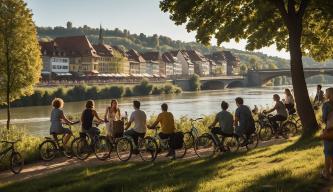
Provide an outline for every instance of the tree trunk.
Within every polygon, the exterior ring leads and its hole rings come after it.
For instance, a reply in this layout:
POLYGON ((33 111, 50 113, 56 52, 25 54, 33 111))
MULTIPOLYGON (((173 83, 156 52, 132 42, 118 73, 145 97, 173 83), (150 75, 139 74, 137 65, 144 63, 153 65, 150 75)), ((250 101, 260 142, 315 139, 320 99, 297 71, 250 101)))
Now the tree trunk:
POLYGON ((11 114, 10 111, 10 105, 9 92, 7 92, 7 123, 6 126, 8 131, 10 127, 10 125, 11 114))
POLYGON ((302 61, 301 43, 302 29, 302 18, 295 18, 290 22, 292 22, 289 29, 289 42, 290 56, 291 74, 296 104, 297 111, 300 117, 302 124, 303 128, 303 132, 302 137, 305 138, 313 136, 318 129, 318 125, 315 116, 314 112, 309 96, 305 80, 302 61))

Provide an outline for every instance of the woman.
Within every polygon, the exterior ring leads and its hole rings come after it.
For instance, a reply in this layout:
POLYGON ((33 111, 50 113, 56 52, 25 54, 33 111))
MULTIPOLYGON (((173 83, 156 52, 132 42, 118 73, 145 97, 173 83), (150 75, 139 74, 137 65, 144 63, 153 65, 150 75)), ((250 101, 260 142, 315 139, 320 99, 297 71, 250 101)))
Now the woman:
POLYGON ((96 118, 99 122, 103 122, 103 120, 99 118, 99 117, 95 109, 94 110, 94 105, 95 105, 93 100, 88 100, 86 103, 86 108, 82 113, 81 118, 82 128, 82 132, 88 133, 91 136, 99 135, 100 131, 97 127, 93 127, 93 119, 96 118))
POLYGON ((63 123, 71 124, 75 124, 73 122, 68 119, 67 118, 64 114, 62 109, 64 105, 64 101, 60 98, 55 98, 52 102, 53 109, 52 110, 50 120, 51 124, 50 129, 50 133, 51 135, 56 134, 63 134, 64 136, 64 145, 66 145, 69 139, 72 134, 72 132, 69 128, 65 128, 63 127, 63 123))
MULTIPOLYGON (((331 131, 333 131, 332 118, 332 114, 329 114, 333 112, 333 88, 327 88, 325 96, 327 100, 323 105, 322 108, 322 119, 326 126, 325 127, 324 132, 327 133, 331 131)), ((324 142, 324 146, 325 164, 324 169, 321 174, 322 174, 322 178, 327 179, 329 179, 329 175, 332 174, 333 168, 333 141, 331 140, 325 140, 324 138, 323 144, 324 142)))
POLYGON ((289 89, 285 89, 285 97, 284 102, 285 106, 288 111, 289 116, 290 114, 294 114, 296 111, 294 107, 295 106, 295 102, 292 93, 291 95, 291 91, 289 89))
POLYGON ((106 109, 105 115, 104 118, 106 122, 109 122, 106 125, 106 131, 108 136, 113 137, 115 136, 113 134, 112 136, 113 130, 113 121, 117 121, 121 120, 121 116, 120 109, 119 109, 117 100, 113 99, 112 101, 111 99, 111 106, 108 106, 106 109))

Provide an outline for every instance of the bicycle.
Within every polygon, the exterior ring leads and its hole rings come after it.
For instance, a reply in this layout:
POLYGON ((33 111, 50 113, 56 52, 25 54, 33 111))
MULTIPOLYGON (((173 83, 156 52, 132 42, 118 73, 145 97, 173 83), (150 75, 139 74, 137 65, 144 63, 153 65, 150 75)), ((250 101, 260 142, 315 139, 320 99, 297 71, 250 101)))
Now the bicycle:
POLYGON ((15 144, 21 140, 16 140, 18 141, 0 141, 1 143, 10 144, 10 146, 4 150, 0 152, 0 159, 2 162, 2 159, 10 153, 10 170, 15 174, 19 174, 23 168, 24 162, 24 160, 19 152, 17 152, 15 148, 15 144))
POLYGON ((299 117, 296 113, 292 113, 294 114, 290 114, 288 117, 288 121, 290 121, 296 124, 296 129, 292 130, 292 132, 294 136, 297 135, 301 134, 301 128, 302 126, 301 121, 299 117))
POLYGON ((259 139, 263 141, 267 141, 270 140, 275 134, 278 138, 279 135, 286 139, 288 139, 289 138, 291 133, 292 133, 292 130, 296 130, 296 124, 288 120, 282 121, 280 122, 277 130, 274 129, 272 124, 269 119, 273 115, 267 115, 263 113, 262 112, 259 116, 260 129, 259 134, 259 139))
MULTIPOLYGON (((146 137, 154 141, 157 145, 158 146, 156 156, 160 153, 171 150, 170 149, 170 137, 166 139, 164 139, 160 138, 158 131, 158 129, 161 127, 155 127, 154 131, 154 135, 151 137, 146 137)), ((175 157, 176 159, 181 158, 183 158, 186 154, 187 149, 185 145, 184 140, 182 146, 182 147, 175 149, 175 157)))
POLYGON ((214 156, 216 152, 221 152, 221 153, 229 151, 234 152, 238 151, 238 150, 240 146, 239 141, 236 135, 231 135, 230 137, 226 137, 215 134, 212 131, 212 129, 209 129, 209 131, 198 137, 195 142, 194 149, 197 156, 201 158, 205 158, 214 156), (221 139, 219 138, 222 137, 221 139))
POLYGON ((188 149, 192 148, 193 146, 194 148, 194 143, 196 139, 197 138, 199 137, 199 133, 197 128, 195 127, 194 122, 196 122, 203 119, 204 118, 199 118, 195 119, 190 119, 191 123, 191 127, 190 131, 185 132, 184 135, 184 139, 185 147, 188 149))
MULTIPOLYGON (((70 145, 64 145, 65 134, 61 134, 63 138, 59 139, 58 136, 60 134, 52 133, 51 132, 52 137, 45 137, 45 139, 39 146, 39 150, 41 158, 45 161, 49 161, 53 160, 56 156, 57 153, 62 153, 65 157, 70 158, 74 157, 73 156, 73 152, 69 146, 72 146, 70 145), (60 142, 61 140, 61 144, 60 142)), ((71 135, 67 142, 68 143, 72 143, 75 139, 74 135, 71 135)), ((70 124, 65 124, 64 122, 64 125, 68 126, 70 130, 72 125, 79 123, 79 121, 77 121, 70 124)))
MULTIPOLYGON (((105 136, 101 136, 100 133, 95 134, 97 135, 92 135, 85 132, 80 132, 80 137, 76 138, 72 143, 71 147, 76 157, 81 160, 85 160, 86 159, 93 153, 95 154, 96 158, 103 161, 109 158, 111 153, 111 146, 109 141, 107 137, 105 136)), ((97 128, 100 124, 99 123, 95 123, 95 124, 97 128)))
POLYGON ((116 150, 118 158, 123 162, 127 162, 132 156, 133 153, 139 154, 142 160, 144 161, 151 162, 155 160, 157 156, 157 150, 158 146, 156 142, 156 141, 149 137, 139 137, 138 140, 138 145, 135 144, 134 140, 131 136, 125 135, 124 136, 116 141, 116 150))

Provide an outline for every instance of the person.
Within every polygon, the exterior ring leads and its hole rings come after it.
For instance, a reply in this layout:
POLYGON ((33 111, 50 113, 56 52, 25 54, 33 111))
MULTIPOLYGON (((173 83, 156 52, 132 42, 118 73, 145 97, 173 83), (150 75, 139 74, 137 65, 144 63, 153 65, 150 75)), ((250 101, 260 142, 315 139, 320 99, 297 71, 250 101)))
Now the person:
POLYGON ((88 100, 86 103, 86 109, 82 112, 81 119, 82 126, 81 127, 83 132, 88 134, 93 138, 100 133, 100 131, 97 127, 93 127, 93 119, 96 118, 100 123, 105 121, 101 120, 103 119, 100 119, 95 109, 94 108, 95 104, 93 100, 88 100))
POLYGON ((52 102, 53 110, 52 108, 50 120, 51 124, 50 129, 50 134, 53 135, 63 134, 64 135, 64 139, 63 141, 65 146, 72 135, 72 131, 68 128, 64 128, 62 123, 73 124, 75 123, 71 121, 64 115, 64 113, 62 109, 64 106, 64 101, 60 98, 55 98, 52 102))
MULTIPOLYGON (((132 113, 128 122, 126 125, 125 130, 128 130, 126 131, 125 131, 124 135, 130 136, 134 140, 134 144, 135 144, 137 148, 138 144, 138 139, 139 137, 142 138, 144 137, 146 133, 147 127, 146 123, 147 119, 146 113, 144 111, 140 110, 140 105, 142 104, 138 101, 136 100, 134 101, 133 102, 133 106, 135 111, 133 112, 132 113), (128 131, 129 128, 134 121, 135 127, 129 130, 128 131)), ((138 153, 138 151, 136 148, 133 152, 138 153)))
POLYGON ((283 121, 287 120, 288 115, 287 112, 285 105, 280 101, 280 96, 278 94, 274 94, 273 97, 274 102, 275 100, 275 104, 273 108, 267 111, 264 112, 267 114, 268 114, 274 111, 276 111, 276 115, 269 117, 269 121, 271 122, 277 137, 277 133, 278 127, 277 121, 283 121))
MULTIPOLYGON (((170 112, 168 112, 168 106, 165 102, 161 105, 161 109, 162 111, 158 116, 154 123, 150 126, 147 127, 150 129, 154 129, 159 123, 161 127, 161 132, 159 133, 159 137, 162 139, 169 139, 171 140, 173 135, 174 135, 176 129, 175 127, 175 123, 173 114, 170 112)), ((172 156, 172 159, 175 159, 175 148, 174 150, 171 146, 166 156, 167 157, 172 156)))
POLYGON ((316 95, 314 100, 314 104, 319 104, 319 105, 323 102, 325 98, 324 97, 324 92, 320 89, 322 89, 322 86, 321 85, 317 85, 317 90, 316 95))
POLYGON ((288 114, 290 115, 295 113, 296 112, 295 107, 295 103, 293 95, 292 95, 290 90, 289 89, 285 89, 285 95, 284 104, 287 110, 288 110, 288 114))
MULTIPOLYGON (((324 168, 321 174, 321 175, 324 179, 328 179, 330 174, 332 174, 333 168, 333 141, 325 140, 323 142, 324 146, 324 150, 325 162, 324 168)), ((328 88, 327 90, 326 88, 326 92, 325 96, 327 100, 323 105, 322 108, 322 119, 326 126, 324 130, 325 131, 330 131, 330 129, 333 129, 333 127, 328 127, 332 125, 328 125, 329 114, 333 112, 333 88, 328 88)))
POLYGON ((109 137, 113 137, 116 135, 113 135, 113 127, 114 129, 113 123, 114 121, 118 121, 121 120, 121 114, 120 109, 119 109, 117 100, 113 99, 111 101, 111 105, 106 108, 106 111, 104 117, 105 122, 109 122, 106 125, 106 132, 109 137))
POLYGON ((241 144, 243 145, 246 144, 247 141, 249 136, 255 131, 255 125, 253 117, 250 109, 248 106, 244 105, 244 101, 243 98, 239 97, 238 96, 235 100, 237 107, 237 108, 235 112, 235 118, 234 122, 235 130, 236 135, 240 136, 244 136, 245 134, 245 143, 241 144))
POLYGON ((216 115, 214 120, 210 126, 209 124, 209 127, 214 135, 221 135, 222 137, 222 144, 223 142, 224 137, 232 137, 234 133, 233 120, 233 115, 229 112, 227 110, 229 106, 228 102, 222 101, 221 105, 222 111, 221 111, 216 115), (219 123, 219 127, 215 127, 217 123, 219 123))

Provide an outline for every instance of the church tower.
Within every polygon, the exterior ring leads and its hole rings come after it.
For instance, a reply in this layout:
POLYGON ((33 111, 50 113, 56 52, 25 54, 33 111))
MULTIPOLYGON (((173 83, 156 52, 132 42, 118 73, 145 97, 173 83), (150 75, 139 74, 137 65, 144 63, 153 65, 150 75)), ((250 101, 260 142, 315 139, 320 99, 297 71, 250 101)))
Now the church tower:
POLYGON ((99 44, 104 44, 103 35, 103 30, 101 24, 100 26, 99 34, 99 38, 98 41, 99 39, 99 44))

